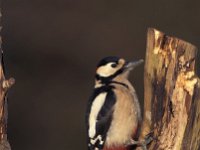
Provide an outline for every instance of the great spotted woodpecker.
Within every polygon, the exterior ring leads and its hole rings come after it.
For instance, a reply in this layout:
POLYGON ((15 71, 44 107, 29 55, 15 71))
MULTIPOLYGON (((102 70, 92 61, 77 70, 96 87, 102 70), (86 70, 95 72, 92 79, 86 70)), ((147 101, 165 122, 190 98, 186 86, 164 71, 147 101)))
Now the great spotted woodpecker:
POLYGON ((116 57, 107 57, 98 62, 95 78, 95 86, 92 95, 89 100, 87 109, 86 114, 87 138, 88 150, 130 150, 130 143, 134 143, 134 141, 139 125, 141 121, 141 112, 140 107, 136 93, 134 88, 128 80, 128 76, 130 71, 143 62, 143 60, 136 61, 130 62, 125 61, 125 59, 116 57))

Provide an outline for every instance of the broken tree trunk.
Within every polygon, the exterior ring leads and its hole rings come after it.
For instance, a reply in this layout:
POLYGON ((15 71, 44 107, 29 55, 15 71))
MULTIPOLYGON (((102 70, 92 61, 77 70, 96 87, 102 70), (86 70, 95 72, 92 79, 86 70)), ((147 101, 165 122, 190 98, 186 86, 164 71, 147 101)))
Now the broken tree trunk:
MULTIPOLYGON (((4 73, 3 58, 2 43, 1 36, 0 38, 0 150, 11 150, 10 144, 9 143, 7 139, 7 107, 7 99, 6 95, 9 88, 14 84, 15 80, 12 78, 11 78, 8 80, 5 79, 4 73)), ((1 18, 1 11, 0 13, 0 20, 1 18)), ((0 26, 0 32, 1 30, 2 26, 1 28, 0 26)))
POLYGON ((154 29, 150 28, 147 35, 147 46, 145 63, 144 84, 144 120, 143 120, 140 138, 144 138, 151 131, 155 139, 148 147, 149 150, 200 150, 200 81, 195 72, 195 63, 197 55, 197 48, 193 45, 177 38, 168 36, 161 32, 154 29))

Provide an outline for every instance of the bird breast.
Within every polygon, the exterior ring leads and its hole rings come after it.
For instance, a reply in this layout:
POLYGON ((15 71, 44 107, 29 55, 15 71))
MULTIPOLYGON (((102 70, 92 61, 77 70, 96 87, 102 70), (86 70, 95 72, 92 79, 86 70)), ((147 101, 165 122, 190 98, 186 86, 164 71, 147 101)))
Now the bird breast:
POLYGON ((135 91, 131 90, 131 92, 129 89, 119 85, 115 86, 116 87, 114 90, 116 97, 116 103, 114 107, 113 117, 110 128, 109 129, 107 134, 106 143, 105 145, 108 147, 116 146, 120 145, 125 144, 132 138, 136 132, 139 118, 138 117, 140 112, 139 108, 135 108, 138 106, 138 101, 135 91))

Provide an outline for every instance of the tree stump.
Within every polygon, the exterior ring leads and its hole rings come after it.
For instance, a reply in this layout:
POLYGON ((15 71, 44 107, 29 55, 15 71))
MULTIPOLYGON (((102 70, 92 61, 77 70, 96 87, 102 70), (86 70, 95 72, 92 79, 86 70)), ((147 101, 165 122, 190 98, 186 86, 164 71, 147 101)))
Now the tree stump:
POLYGON ((155 139, 149 144, 148 149, 151 150, 200 150, 200 81, 195 72, 195 63, 197 55, 197 49, 194 45, 174 37, 171 37, 155 29, 149 28, 147 36, 147 46, 145 63, 144 82, 144 114, 140 137, 142 139, 151 132, 155 139))
MULTIPOLYGON (((12 78, 11 78, 8 80, 5 79, 4 70, 3 59, 3 55, 2 44, 1 35, 0 37, 0 150, 11 150, 10 144, 9 143, 7 139, 7 115, 8 117, 7 108, 7 92, 10 87, 14 84, 15 80, 12 78)), ((1 11, 0 13, 0 20, 1 18, 1 11)), ((2 26, 1 28, 0 26, 0 32, 1 30, 2 26)))

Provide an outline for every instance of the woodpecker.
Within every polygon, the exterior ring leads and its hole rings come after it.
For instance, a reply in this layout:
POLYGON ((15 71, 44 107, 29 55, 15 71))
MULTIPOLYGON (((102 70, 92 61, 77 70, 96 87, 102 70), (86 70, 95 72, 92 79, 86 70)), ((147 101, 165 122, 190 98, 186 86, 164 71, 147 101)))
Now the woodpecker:
POLYGON ((143 60, 129 62, 122 58, 116 57, 106 57, 99 62, 97 66, 95 78, 95 84, 93 92, 89 100, 86 113, 86 117, 87 137, 88 150, 130 150, 130 143, 134 143, 139 126, 141 122, 141 111, 139 102, 134 88, 128 79, 130 71, 143 62, 143 60))

